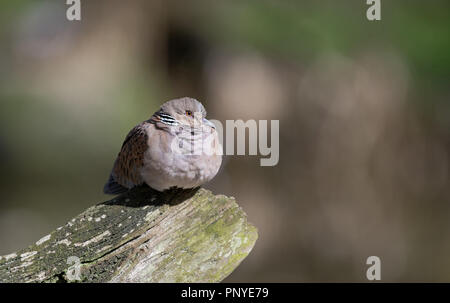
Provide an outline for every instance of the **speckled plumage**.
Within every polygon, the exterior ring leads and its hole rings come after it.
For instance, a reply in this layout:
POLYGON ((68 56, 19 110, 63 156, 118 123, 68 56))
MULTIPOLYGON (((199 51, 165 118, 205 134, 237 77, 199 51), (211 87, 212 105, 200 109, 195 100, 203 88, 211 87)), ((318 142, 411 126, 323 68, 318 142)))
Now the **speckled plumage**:
POLYGON ((169 101, 163 104, 159 111, 155 112, 150 119, 141 123, 132 129, 127 136, 118 155, 107 183, 104 188, 104 192, 108 194, 119 194, 144 183, 156 190, 161 191, 174 187, 181 188, 192 188, 197 187, 211 180, 217 173, 221 164, 221 149, 217 132, 211 122, 206 119, 206 112, 202 104, 194 99, 188 97, 169 101))

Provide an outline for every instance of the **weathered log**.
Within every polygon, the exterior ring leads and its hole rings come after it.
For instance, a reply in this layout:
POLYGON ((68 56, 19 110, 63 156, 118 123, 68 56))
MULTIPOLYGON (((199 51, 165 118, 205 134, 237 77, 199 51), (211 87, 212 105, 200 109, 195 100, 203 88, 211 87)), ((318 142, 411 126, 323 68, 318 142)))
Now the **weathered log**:
POLYGON ((132 190, 127 193, 112 200, 93 206, 26 249, 0 257, 0 282, 219 282, 231 273, 250 252, 257 238, 257 229, 247 222, 246 215, 233 198, 213 194, 205 189, 159 193, 144 186, 132 190))

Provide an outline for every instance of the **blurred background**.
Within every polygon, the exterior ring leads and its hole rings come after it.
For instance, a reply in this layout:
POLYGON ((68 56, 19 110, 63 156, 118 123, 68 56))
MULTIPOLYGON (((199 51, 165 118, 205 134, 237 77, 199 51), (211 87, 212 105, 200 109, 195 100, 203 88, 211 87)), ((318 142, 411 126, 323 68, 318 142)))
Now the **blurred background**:
POLYGON ((227 156, 219 174, 206 188, 235 197, 259 232, 259 239, 249 257, 227 278, 226 282, 317 282, 366 281, 366 258, 373 255, 381 257, 381 279, 386 282, 399 281, 450 282, 450 188, 449 184, 450 118, 450 3, 446 1, 382 1, 381 22, 366 20, 367 6, 363 0, 333 1, 180 1, 110 0, 82 1, 82 21, 67 22, 65 1, 0 1, 0 254, 6 254, 29 245, 90 206, 110 198, 101 191, 125 136, 133 126, 146 119, 165 101, 176 97, 191 96, 203 102, 211 119, 258 119, 280 120, 280 161, 276 167, 260 167, 259 156, 227 156))

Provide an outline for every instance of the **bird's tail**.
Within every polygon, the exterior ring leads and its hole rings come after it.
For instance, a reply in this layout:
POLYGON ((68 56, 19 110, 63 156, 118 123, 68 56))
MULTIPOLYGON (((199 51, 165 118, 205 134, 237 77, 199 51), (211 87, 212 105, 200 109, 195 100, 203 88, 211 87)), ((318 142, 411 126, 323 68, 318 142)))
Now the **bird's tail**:
POLYGON ((125 192, 129 189, 117 183, 112 175, 113 174, 111 174, 108 181, 104 186, 103 191, 106 194, 117 195, 125 192))

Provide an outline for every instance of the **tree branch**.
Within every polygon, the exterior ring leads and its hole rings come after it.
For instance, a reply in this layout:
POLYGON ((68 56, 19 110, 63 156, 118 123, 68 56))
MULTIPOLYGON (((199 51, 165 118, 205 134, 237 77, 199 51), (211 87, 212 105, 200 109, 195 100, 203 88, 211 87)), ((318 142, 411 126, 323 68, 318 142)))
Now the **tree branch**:
POLYGON ((178 282, 219 282, 231 273, 250 252, 257 238, 257 229, 247 222, 245 214, 232 198, 221 195, 215 196, 205 189, 159 193, 143 186, 132 190, 127 193, 112 200, 93 206, 26 249, 0 257, 0 282, 178 282))

